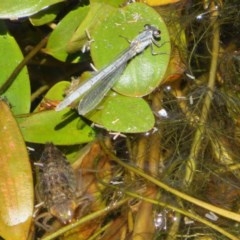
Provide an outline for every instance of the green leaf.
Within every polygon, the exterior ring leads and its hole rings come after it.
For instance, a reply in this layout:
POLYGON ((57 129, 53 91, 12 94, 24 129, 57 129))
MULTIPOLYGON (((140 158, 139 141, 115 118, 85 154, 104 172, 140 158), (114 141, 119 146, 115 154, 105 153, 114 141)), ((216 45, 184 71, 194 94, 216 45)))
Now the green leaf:
POLYGON ((54 20, 61 9, 63 7, 64 3, 60 3, 50 6, 50 7, 43 10, 39 12, 38 12, 29 18, 30 21, 33 26, 40 26, 51 22, 54 21, 54 20))
POLYGON ((67 46, 67 51, 70 53, 75 52, 80 50, 85 43, 86 45, 88 38, 87 40, 86 30, 90 35, 90 39, 92 34, 95 30, 103 21, 117 10, 118 9, 102 2, 94 2, 90 4, 90 8, 88 13, 76 30, 76 31, 72 36, 67 46))
MULTIPOLYGON (((44 51, 57 59, 61 61, 65 61, 69 59, 69 54, 67 51, 67 45, 71 38, 71 37, 76 30, 80 23, 84 20, 86 16, 89 11, 89 6, 84 6, 86 7, 79 7, 72 11, 67 14, 59 23, 50 36, 45 50, 44 51)), ((87 39, 87 37, 85 33, 84 39, 84 43, 86 43, 87 39)), ((76 56, 76 58, 71 59, 75 61, 79 58, 79 57, 80 56, 76 56)))
POLYGON ((74 10, 69 13, 62 19, 54 30, 51 34, 46 47, 45 52, 51 55, 57 59, 63 61, 70 61, 75 62, 79 61, 80 54, 74 55, 72 54, 81 50, 82 48, 89 41, 86 31, 91 35, 92 32, 96 27, 99 24, 116 9, 109 5, 102 3, 94 2, 89 5, 91 6, 78 7, 74 10))
POLYGON ((61 2, 64 0, 6 0, 8 1, 2 0, 0 6, 0 18, 5 18, 16 19, 29 16, 34 14, 50 6, 59 2, 61 2))
MULTIPOLYGON (((21 51, 17 43, 14 38, 7 33, 7 29, 2 21, 0 21, 0 56, 2 56, 0 60, 0 67, 1 71, 0 80, 0 87, 5 83, 7 79, 15 69, 18 64, 23 60, 23 56, 21 51)), ((12 106, 12 110, 15 114, 19 114, 28 113, 30 109, 30 83, 27 69, 28 68, 24 67, 18 76, 14 80, 10 87, 0 96, 6 97, 12 106)))
POLYGON ((28 154, 24 141, 18 126, 9 108, 5 102, 0 101, 0 139, 2 139, 0 147, 0 169, 1 167, 0 180, 0 236, 7 240, 23 240, 27 239, 28 234, 32 221, 33 208, 34 200, 33 185, 32 172, 28 154))
POLYGON ((40 143, 53 142, 58 145, 70 145, 90 142, 95 139, 95 134, 93 130, 76 114, 68 109, 58 112, 53 111, 55 110, 44 111, 32 114, 28 116, 22 117, 17 118, 20 127, 25 140, 29 142, 40 143))
POLYGON ((126 7, 118 10, 116 14, 112 15, 108 18, 102 24, 98 26, 93 34, 94 41, 91 45, 91 54, 95 64, 100 69, 107 65, 117 58, 118 54, 128 47, 129 45, 128 41, 124 38, 131 40, 139 34, 139 32, 143 30, 145 24, 150 24, 159 28, 161 32, 161 41, 158 43, 163 45, 160 48, 154 47, 153 51, 161 54, 153 55, 149 46, 143 53, 141 53, 128 63, 127 67, 117 83, 114 87, 114 90, 124 95, 131 96, 143 96, 148 94, 154 90, 162 81, 167 68, 170 56, 170 42, 167 27, 162 19, 156 11, 144 4, 135 3, 129 5, 126 7))
POLYGON ((70 82, 68 81, 60 81, 51 88, 50 89, 45 95, 46 100, 47 99, 54 100, 62 100, 63 98, 62 93, 66 91, 70 86, 70 82))
MULTIPOLYGON (((83 121, 81 117, 69 109, 64 109, 66 110, 60 112, 56 112, 53 110, 44 111, 25 116, 19 116, 17 119, 23 135, 25 140, 29 142, 41 143, 52 142, 58 145, 69 145, 85 143, 89 142, 95 139, 95 134, 91 127, 90 127, 83 121)), ((48 92, 45 96, 46 99, 51 100, 58 100, 62 98, 61 93, 69 86, 69 82, 63 81, 53 86, 48 92)))
POLYGON ((112 91, 111 94, 105 98, 98 108, 98 110, 94 111, 86 116, 93 122, 103 126, 110 131, 123 132, 132 133, 145 132, 153 128, 155 120, 151 110, 146 102, 141 98, 136 98, 124 96, 118 94, 112 91))
POLYGON ((54 109, 56 105, 59 101, 63 99, 62 92, 66 92, 64 91, 69 88, 70 84, 68 81, 61 81, 56 84, 47 92, 42 100, 39 104, 35 109, 34 112, 36 113, 40 111, 54 109))

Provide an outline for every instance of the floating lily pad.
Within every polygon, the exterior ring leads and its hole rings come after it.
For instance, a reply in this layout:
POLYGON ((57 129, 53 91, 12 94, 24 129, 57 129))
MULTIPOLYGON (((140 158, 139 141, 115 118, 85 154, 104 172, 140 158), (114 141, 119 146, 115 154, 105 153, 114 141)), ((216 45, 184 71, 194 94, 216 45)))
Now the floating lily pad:
POLYGON ((136 98, 120 95, 112 91, 111 94, 105 98, 98 108, 87 116, 91 120, 96 123, 103 126, 105 128, 110 131, 132 133, 145 132, 153 128, 155 120, 151 110, 149 106, 146 101, 141 98, 136 98))

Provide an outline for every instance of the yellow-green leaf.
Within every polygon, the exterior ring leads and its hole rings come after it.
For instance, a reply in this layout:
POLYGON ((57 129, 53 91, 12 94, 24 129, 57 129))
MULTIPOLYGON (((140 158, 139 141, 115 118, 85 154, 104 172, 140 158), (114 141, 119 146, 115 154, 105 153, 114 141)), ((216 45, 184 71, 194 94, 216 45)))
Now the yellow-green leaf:
POLYGON ((32 173, 28 155, 24 141, 17 124, 8 106, 4 101, 0 101, 0 137, 1 141, 0 148, 0 204, 0 236, 7 240, 23 240, 27 238, 32 218, 33 208, 33 186, 32 173))

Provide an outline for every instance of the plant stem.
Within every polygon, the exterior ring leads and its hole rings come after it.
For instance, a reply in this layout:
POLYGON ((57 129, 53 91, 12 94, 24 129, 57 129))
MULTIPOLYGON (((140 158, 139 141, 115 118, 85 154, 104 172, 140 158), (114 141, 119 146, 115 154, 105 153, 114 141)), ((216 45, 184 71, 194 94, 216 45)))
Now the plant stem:
POLYGON ((212 55, 210 68, 209 73, 208 85, 207 86, 208 92, 206 95, 204 100, 198 127, 196 130, 193 141, 191 149, 188 160, 186 164, 186 170, 184 180, 184 184, 187 188, 191 183, 195 173, 197 161, 197 157, 201 149, 202 142, 204 138, 204 135, 206 127, 205 123, 206 123, 208 116, 209 111, 213 96, 215 85, 216 74, 219 49, 219 37, 220 33, 219 29, 219 25, 216 19, 218 15, 218 10, 217 12, 214 4, 212 4, 212 9, 213 9, 211 17, 212 31, 213 35, 212 48, 212 55))

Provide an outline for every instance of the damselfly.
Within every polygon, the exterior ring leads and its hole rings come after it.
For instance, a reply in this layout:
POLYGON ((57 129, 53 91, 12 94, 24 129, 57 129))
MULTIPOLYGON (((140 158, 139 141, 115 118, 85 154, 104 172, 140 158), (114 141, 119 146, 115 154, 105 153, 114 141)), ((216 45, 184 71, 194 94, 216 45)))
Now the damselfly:
POLYGON ((128 61, 135 57, 138 53, 139 54, 145 50, 148 46, 153 44, 159 47, 157 41, 161 40, 160 35, 161 34, 160 30, 153 26, 148 24, 144 26, 144 30, 131 41, 130 46, 117 57, 116 60, 101 70, 95 75, 85 82, 80 85, 76 90, 72 92, 61 102, 57 106, 55 110, 59 111, 65 108, 74 101, 78 98, 82 97, 79 103, 78 108, 78 113, 81 115, 85 115, 96 107, 101 101, 107 92, 112 88, 115 83, 119 78, 119 76, 123 71, 128 61))

